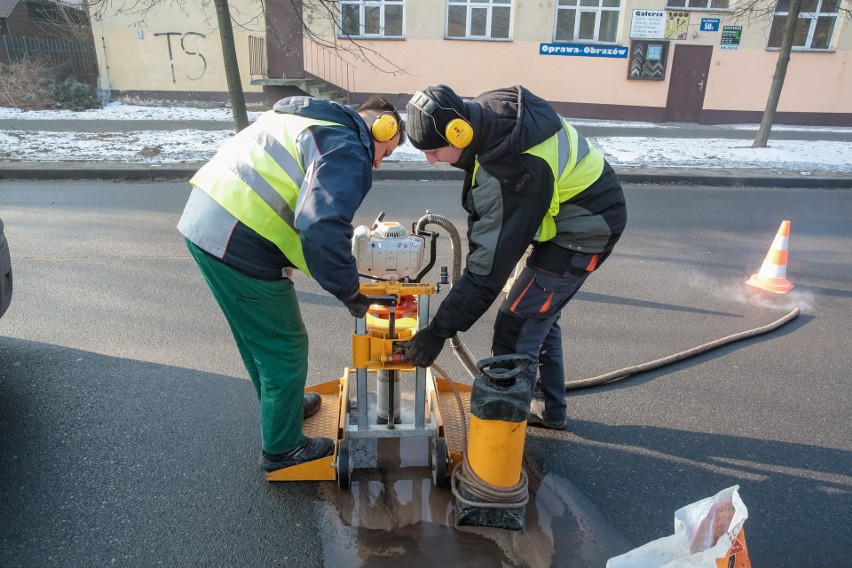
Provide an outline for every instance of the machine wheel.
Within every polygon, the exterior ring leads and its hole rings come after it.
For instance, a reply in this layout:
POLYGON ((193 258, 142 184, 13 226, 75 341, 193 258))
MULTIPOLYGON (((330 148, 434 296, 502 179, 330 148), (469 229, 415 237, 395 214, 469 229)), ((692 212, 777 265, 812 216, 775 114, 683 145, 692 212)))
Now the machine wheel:
POLYGON ((349 490, 352 467, 351 466, 349 440, 342 440, 339 444, 335 465, 338 487, 342 490, 349 490))
POLYGON ((446 440, 438 437, 430 438, 429 444, 430 446, 430 460, 433 482, 436 487, 447 487, 448 477, 448 453, 446 440))

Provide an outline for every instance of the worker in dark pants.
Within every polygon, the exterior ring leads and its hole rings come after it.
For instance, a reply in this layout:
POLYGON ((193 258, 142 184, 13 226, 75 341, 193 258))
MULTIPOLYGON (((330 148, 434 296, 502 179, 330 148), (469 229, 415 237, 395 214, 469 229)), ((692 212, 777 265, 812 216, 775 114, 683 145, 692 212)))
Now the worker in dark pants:
POLYGON ((558 429, 567 425, 560 312, 592 273, 602 265, 619 239, 626 225, 626 204, 619 180, 601 153, 545 101, 520 86, 485 92, 472 101, 463 101, 451 88, 440 84, 416 93, 407 106, 407 133, 413 146, 423 151, 429 163, 444 162, 466 171, 461 203, 468 212, 469 251, 464 272, 439 307, 430 325, 419 331, 406 347, 408 358, 419 367, 433 364, 448 338, 471 327, 490 307, 528 247, 533 247, 522 271, 511 287, 495 321, 492 349, 494 355, 519 353, 529 355, 534 362, 523 372, 534 391, 529 424, 558 429))
POLYGON ((191 180, 193 188, 178 226, 204 278, 226 318, 260 402, 262 452, 260 466, 268 472, 332 455, 334 443, 330 438, 306 438, 302 432, 303 419, 319 411, 321 400, 317 393, 304 394, 308 363, 308 339, 291 277, 295 269, 312 276, 326 290, 347 306, 353 317, 364 317, 370 301, 359 292, 359 274, 351 252, 352 218, 372 184, 372 173, 404 140, 404 123, 392 105, 381 97, 372 97, 355 111, 322 98, 294 97, 279 101, 274 108, 231 139, 191 180))

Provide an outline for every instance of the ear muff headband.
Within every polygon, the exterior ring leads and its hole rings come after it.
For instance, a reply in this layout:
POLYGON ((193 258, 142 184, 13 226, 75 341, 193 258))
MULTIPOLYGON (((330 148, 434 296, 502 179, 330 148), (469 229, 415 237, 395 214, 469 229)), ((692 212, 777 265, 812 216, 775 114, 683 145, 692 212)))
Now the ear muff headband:
POLYGON ((469 122, 465 120, 461 114, 453 108, 440 106, 436 101, 421 91, 417 91, 411 102, 414 106, 420 110, 432 119, 438 133, 442 137, 452 146, 456 148, 463 149, 470 145, 473 139, 473 129, 469 122), (440 132, 433 114, 437 109, 448 110, 459 116, 448 122, 443 133, 440 132))
POLYGON ((386 113, 377 117, 371 126, 371 133, 375 140, 379 142, 385 142, 389 141, 395 137, 399 128, 398 122, 392 113, 386 113))

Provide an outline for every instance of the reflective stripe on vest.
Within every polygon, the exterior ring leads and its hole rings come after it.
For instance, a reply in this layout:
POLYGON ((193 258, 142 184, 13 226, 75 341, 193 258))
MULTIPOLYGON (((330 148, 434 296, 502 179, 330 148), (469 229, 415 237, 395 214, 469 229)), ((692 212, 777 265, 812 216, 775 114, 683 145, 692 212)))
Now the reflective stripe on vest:
POLYGON ((338 123, 307 118, 295 115, 270 112, 264 114, 253 124, 226 142, 214 158, 199 170, 191 180, 192 184, 205 192, 238 220, 277 246, 294 266, 309 275, 298 232, 294 224, 296 204, 305 174, 305 169, 299 160, 295 139, 306 129, 312 126, 343 126, 338 123))
POLYGON ((588 142, 585 137, 563 119, 564 128, 545 141, 524 152, 540 157, 548 163, 554 178, 554 190, 549 208, 539 228, 537 240, 543 242, 553 238, 557 231, 554 217, 559 213, 560 205, 584 191, 598 179, 603 171, 604 159, 603 154, 588 142))

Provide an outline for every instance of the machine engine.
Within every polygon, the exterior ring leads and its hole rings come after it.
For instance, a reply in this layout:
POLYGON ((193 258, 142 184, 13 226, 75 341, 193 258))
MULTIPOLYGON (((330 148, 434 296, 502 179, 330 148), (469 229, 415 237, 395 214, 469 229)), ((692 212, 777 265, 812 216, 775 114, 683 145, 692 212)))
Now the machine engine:
POLYGON ((425 237, 412 235, 397 222, 377 222, 372 230, 364 225, 358 226, 355 230, 352 242, 352 253, 356 260, 359 272, 376 278, 398 280, 412 276, 419 271, 423 262, 425 246, 425 237))

